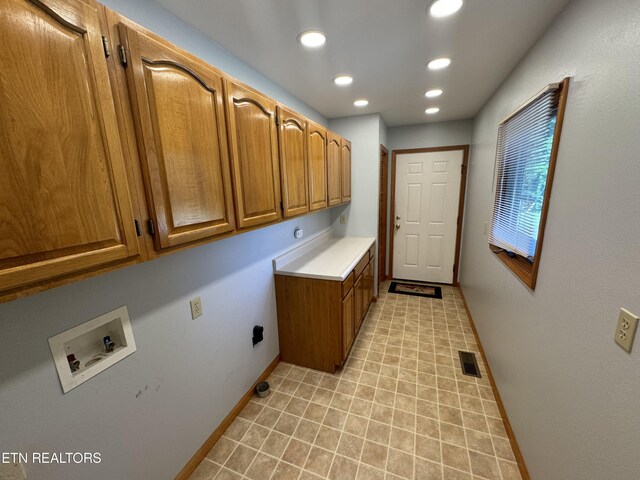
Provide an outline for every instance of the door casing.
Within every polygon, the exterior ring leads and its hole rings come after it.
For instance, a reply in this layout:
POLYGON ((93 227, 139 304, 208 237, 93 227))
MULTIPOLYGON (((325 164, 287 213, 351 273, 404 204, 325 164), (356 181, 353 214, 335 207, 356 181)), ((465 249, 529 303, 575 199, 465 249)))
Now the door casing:
MULTIPOLYGON (((462 228, 466 187, 469 151, 469 145, 456 145, 454 146, 449 146, 425 148, 393 150, 392 155, 391 190, 391 204, 390 219, 395 218, 395 195, 396 173, 396 155, 400 154, 423 153, 429 153, 461 150, 463 153, 463 159, 461 177, 457 225, 456 240, 453 275, 453 286, 459 286, 458 278, 462 228)), ((389 254, 389 276, 393 277, 394 239, 393 232, 389 232, 389 239, 390 243, 389 254)), ((388 222, 389 229, 393 222, 388 222)))

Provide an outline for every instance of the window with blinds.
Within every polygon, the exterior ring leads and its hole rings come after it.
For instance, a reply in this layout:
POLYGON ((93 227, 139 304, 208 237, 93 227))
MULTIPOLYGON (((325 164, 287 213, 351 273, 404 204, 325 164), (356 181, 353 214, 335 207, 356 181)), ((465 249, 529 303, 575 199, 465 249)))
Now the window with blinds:
POLYGON ((492 249, 532 290, 535 285, 553 174, 566 98, 568 78, 561 83, 549 85, 507 118, 499 125, 496 162, 495 198, 489 240, 492 249))

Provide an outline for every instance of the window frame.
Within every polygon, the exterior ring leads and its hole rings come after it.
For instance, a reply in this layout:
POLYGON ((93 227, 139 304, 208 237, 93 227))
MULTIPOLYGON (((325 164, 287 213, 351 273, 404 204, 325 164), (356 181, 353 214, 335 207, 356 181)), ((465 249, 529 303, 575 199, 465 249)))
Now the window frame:
MULTIPOLYGON (((509 269, 527 286, 532 290, 535 290, 540 262, 546 224, 558 152, 564 119, 569 87, 570 78, 566 77, 558 85, 559 93, 557 114, 550 156, 544 195, 534 257, 532 262, 518 254, 509 254, 502 248, 489 243, 489 248, 500 261, 509 269)), ((548 87, 533 97, 503 120, 498 126, 501 126, 533 103, 547 91, 548 87)), ((496 151, 496 171, 494 177, 495 194, 493 202, 491 229, 493 225, 493 214, 495 210, 499 193, 497 189, 502 174, 498 169, 497 149, 496 151)))

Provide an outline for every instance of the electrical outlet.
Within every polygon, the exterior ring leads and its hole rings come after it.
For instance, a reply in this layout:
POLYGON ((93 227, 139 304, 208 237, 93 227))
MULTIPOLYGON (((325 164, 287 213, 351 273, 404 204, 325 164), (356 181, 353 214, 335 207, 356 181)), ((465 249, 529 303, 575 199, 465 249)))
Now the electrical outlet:
POLYGON ((192 319, 194 320, 201 316, 203 312, 202 310, 202 306, 200 297, 196 297, 190 301, 192 319))
POLYGON ((638 317, 621 307, 614 337, 615 342, 628 352, 631 352, 634 339, 638 324, 638 317))
POLYGON ((346 215, 342 214, 340 216, 340 224, 346 224, 346 215))

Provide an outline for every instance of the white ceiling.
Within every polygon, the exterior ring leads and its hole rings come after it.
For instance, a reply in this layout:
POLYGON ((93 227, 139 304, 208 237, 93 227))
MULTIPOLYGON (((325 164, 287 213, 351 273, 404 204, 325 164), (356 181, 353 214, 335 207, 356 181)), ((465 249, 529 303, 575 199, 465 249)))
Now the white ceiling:
POLYGON ((466 0, 461 10, 451 17, 436 19, 427 14, 430 0, 156 0, 163 6, 251 65, 326 117, 331 118, 379 112, 389 126, 472 118, 479 110, 569 0, 466 0), (322 48, 313 50, 302 47, 297 41, 298 33, 316 28, 326 34, 328 43, 322 48), (449 56, 454 61, 448 69, 435 73, 424 68, 428 61, 439 56, 449 56), (333 85, 332 79, 343 72, 355 78, 352 86, 340 88, 333 85), (429 101, 423 94, 429 88, 442 88, 445 94, 429 101), (355 108, 352 102, 361 96, 370 100, 369 107, 355 108), (439 114, 428 116, 424 113, 426 106, 441 107, 439 114))

